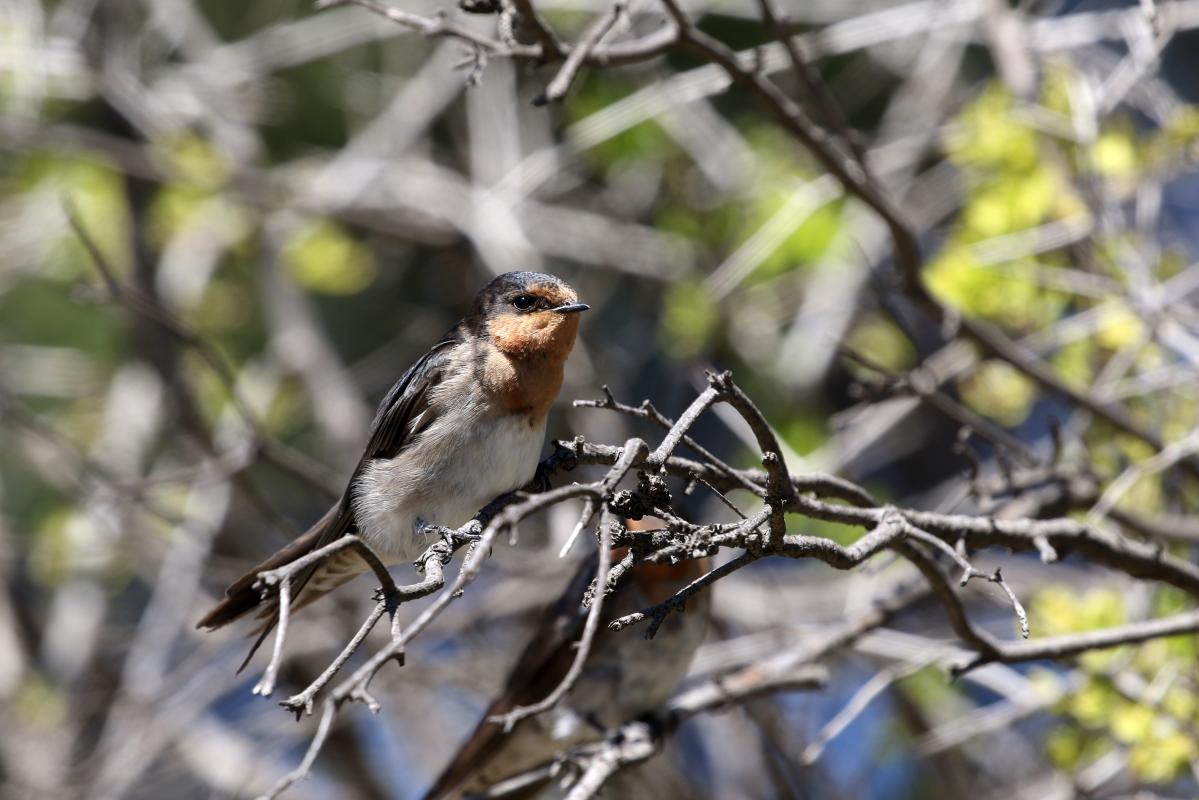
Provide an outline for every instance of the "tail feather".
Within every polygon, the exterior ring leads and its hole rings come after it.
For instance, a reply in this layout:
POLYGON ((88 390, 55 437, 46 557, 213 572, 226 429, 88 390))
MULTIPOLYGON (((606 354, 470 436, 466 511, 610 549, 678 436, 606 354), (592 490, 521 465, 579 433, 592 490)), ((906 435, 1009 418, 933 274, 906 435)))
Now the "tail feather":
MULTIPOLYGON (((293 614, 350 580, 367 571, 368 567, 356 553, 343 550, 324 563, 313 568, 296 579, 290 610, 293 614)), ((238 675, 242 672, 278 623, 279 604, 277 594, 263 603, 257 617, 263 622, 251 635, 257 637, 237 670, 238 675)))
POLYGON ((272 631, 275 625, 275 620, 272 619, 262 626, 255 641, 251 646, 238 667, 235 674, 240 675, 249 664, 255 654, 272 631))
MULTIPOLYGON (((211 630, 220 628, 256 611, 262 623, 253 633, 257 638, 237 672, 242 671, 273 629, 278 619, 278 597, 273 593, 261 593, 256 586, 259 574, 286 565, 346 534, 343 515, 339 504, 333 506, 311 529, 236 580, 225 592, 225 597, 198 622, 196 627, 211 630)), ((326 561, 304 571, 293 579, 291 611, 295 612, 364 571, 366 567, 357 555, 348 551, 344 551, 326 561)))

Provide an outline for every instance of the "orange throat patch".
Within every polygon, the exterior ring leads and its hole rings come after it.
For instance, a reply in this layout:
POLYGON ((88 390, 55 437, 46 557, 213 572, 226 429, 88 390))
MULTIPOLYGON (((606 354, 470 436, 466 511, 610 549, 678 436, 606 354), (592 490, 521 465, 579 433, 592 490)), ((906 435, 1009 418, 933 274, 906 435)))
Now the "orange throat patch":
POLYGON ((573 347, 579 326, 579 314, 564 314, 553 311, 541 311, 535 313, 518 315, 514 314, 502 316, 490 322, 488 330, 492 344, 503 353, 517 359, 535 359, 563 363, 573 347))
POLYGON ((507 414, 528 414, 532 423, 543 419, 560 391, 563 379, 563 367, 576 339, 579 322, 579 314, 562 314, 551 310, 523 315, 507 315, 491 321, 489 328, 490 347, 481 378, 485 387, 500 400, 507 414))

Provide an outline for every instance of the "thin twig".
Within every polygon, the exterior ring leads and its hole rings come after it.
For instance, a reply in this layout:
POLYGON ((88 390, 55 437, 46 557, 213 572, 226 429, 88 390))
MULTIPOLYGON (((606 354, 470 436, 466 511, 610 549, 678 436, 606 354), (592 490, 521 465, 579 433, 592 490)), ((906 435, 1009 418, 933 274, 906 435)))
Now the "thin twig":
POLYGON ((607 11, 592 23, 569 54, 556 75, 543 93, 534 98, 533 105, 540 106, 560 100, 564 97, 575 76, 585 60, 594 50, 627 10, 627 0, 615 0, 607 11))
POLYGON ((716 387, 711 386, 695 399, 672 427, 659 445, 649 456, 647 460, 650 465, 659 467, 663 466, 689 430, 703 413, 713 404, 719 400, 720 392, 716 387))
POLYGON ((880 695, 896 682, 928 666, 929 661, 921 661, 913 663, 891 666, 879 671, 857 689, 846 704, 820 731, 814 740, 809 743, 801 753, 801 762, 809 766, 815 764, 830 743, 848 728, 853 721, 859 718, 874 699, 880 695))
MULTIPOLYGON (((572 688, 582 674, 586 661, 590 654, 603 611, 606 592, 597 590, 593 595, 582 634, 576 646, 576 651, 571 665, 566 674, 554 689, 542 700, 527 706, 519 706, 506 713, 492 718, 491 721, 502 725, 506 734, 521 720, 542 713, 556 706, 572 688)), ((598 540, 598 565, 595 580, 596 586, 606 586, 611 559, 611 534, 608 523, 601 521, 598 540)))
POLYGON ((806 92, 818 108, 826 125, 837 133, 860 166, 869 174, 867 155, 859 139, 851 127, 843 111, 826 84, 809 65, 801 53, 797 39, 789 34, 786 28, 786 21, 774 0, 759 0, 759 6, 763 18, 775 39, 782 44, 790 60, 794 72, 806 92))
POLYGON ((252 689, 253 694, 265 697, 269 696, 273 693, 283 654, 283 647, 286 637, 290 617, 291 585, 291 577, 285 577, 278 583, 278 618, 271 657, 267 667, 262 677, 252 689))
POLYGON ((388 610, 388 601, 380 600, 341 652, 311 684, 298 694, 292 696, 281 702, 282 706, 295 713, 298 719, 301 715, 312 714, 313 699, 335 676, 361 645, 365 638, 388 610))
POLYGON ((740 556, 708 572, 693 581, 666 600, 649 608, 623 616, 609 623, 609 630, 618 631, 649 618, 651 622, 645 633, 645 639, 653 639, 662 624, 671 611, 681 611, 689 597, 705 589, 718 580, 754 562, 759 556, 749 551, 740 556))

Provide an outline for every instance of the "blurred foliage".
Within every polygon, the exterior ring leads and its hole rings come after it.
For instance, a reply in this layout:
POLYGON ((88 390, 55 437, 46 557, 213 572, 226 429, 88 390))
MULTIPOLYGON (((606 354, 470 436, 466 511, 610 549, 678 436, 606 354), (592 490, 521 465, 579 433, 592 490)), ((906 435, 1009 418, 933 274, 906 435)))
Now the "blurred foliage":
MULTIPOLYGON (((1058 65, 1043 81, 1037 112, 1056 114, 1053 126, 1011 95, 1001 83, 992 83, 963 109, 943 140, 947 158, 959 168, 964 203, 925 273, 929 287, 939 298, 965 313, 995 322, 1018 334, 1046 330, 1066 314, 1090 312, 1092 336, 1071 336, 1051 355, 1050 362, 1069 385, 1087 387, 1113 352, 1140 347, 1135 366, 1147 369, 1160 362, 1160 352, 1147 342, 1148 334, 1139 315, 1116 298, 1061 291, 1073 259, 1090 258, 1094 269, 1120 284, 1128 279, 1124 264, 1136 251, 1149 252, 1128 230, 1109 235, 1092 220, 1077 188, 1101 181, 1117 196, 1135 191, 1137 180, 1157 164, 1179 158, 1198 142, 1195 107, 1177 109, 1166 128, 1140 130, 1118 115, 1105 121, 1090 143, 1079 140, 1069 124, 1073 112, 1070 85, 1078 81, 1068 65, 1058 65), (1088 252, 1037 246, 1036 235, 1050 225, 1078 226, 1090 230, 1094 245, 1088 252)), ((959 387, 965 400, 976 410, 1010 426, 1025 418, 1035 398, 1030 387, 1011 370, 986 364, 979 374, 966 379, 959 387)), ((1168 250, 1147 267, 1162 281, 1175 273, 1186 258, 1168 250)), ((1153 421, 1186 428, 1192 417, 1153 421)))
MULTIPOLYGON (((654 208, 654 224, 658 229, 679 234, 705 247, 709 257, 693 277, 676 282, 666 293, 660 331, 663 347, 674 357, 685 360, 710 352, 730 321, 720 311, 732 301, 711 296, 711 289, 698 280, 777 216, 786 212, 804 186, 818 175, 791 138, 757 116, 747 117, 740 130, 753 155, 756 173, 744 178, 744 195, 713 192, 704 185, 691 158, 655 123, 647 120, 587 148, 583 154, 594 171, 610 178, 623 170, 661 170, 660 193, 654 208)), ((766 282, 800 271, 824 258, 838 239, 844 223, 842 202, 824 204, 788 230, 780 243, 767 250, 738 284, 738 295, 766 282)), ((631 90, 615 78, 586 79, 567 104, 567 118, 577 121, 627 96, 631 90)))
MULTIPOLYGON (((588 147, 583 154, 591 168, 602 175, 632 163, 643 165, 666 162, 673 158, 685 164, 685 156, 681 150, 656 122, 648 119, 588 147)), ((581 77, 579 85, 573 89, 564 106, 564 115, 569 122, 578 122, 632 94, 636 87, 612 75, 589 74, 581 77)))
POLYGON ((665 347, 670 354, 679 359, 692 358, 709 349, 712 337, 717 330, 719 308, 705 288, 699 282, 681 281, 671 287, 664 297, 661 326, 665 347))
POLYGON ((355 240, 340 226, 328 219, 309 223, 294 234, 287 243, 284 254, 286 263, 297 283, 307 290, 321 294, 348 295, 360 292, 372 283, 378 272, 373 253, 369 248, 355 240))
MULTIPOLYGON (((1057 703, 1056 710, 1065 721, 1053 730, 1046 742, 1046 752, 1058 767, 1074 773, 1116 748, 1126 749, 1129 767, 1138 778, 1149 783, 1166 783, 1187 771, 1199 754, 1199 687, 1192 682, 1198 643, 1193 635, 1157 639, 1147 643, 1085 653, 1077 658, 1084 680, 1057 703)), ((1125 598, 1114 589, 1096 588, 1079 594, 1064 585, 1041 591, 1030 607, 1033 629, 1043 637, 1098 629, 1128 623, 1125 598)), ((1179 613, 1193 605, 1176 589, 1157 589, 1152 614, 1179 613)))
POLYGON ((1085 208, 1075 195, 1069 177, 1051 160, 1041 156, 1041 133, 1015 115, 1014 98, 999 84, 990 85, 962 111, 945 140, 947 158, 960 168, 965 194, 963 206, 938 255, 931 260, 926 270, 927 283, 936 296, 967 313, 991 319, 1022 331, 1044 326, 1058 317, 1067 299, 1063 294, 1044 287, 1038 280, 1039 271, 1062 263, 1061 256, 1025 256, 990 264, 981 262, 976 244, 1084 214, 1085 208))
POLYGON ((91 271, 90 258, 81 242, 67 227, 62 212, 63 204, 69 203, 99 249, 115 267, 128 269, 131 259, 129 232, 132 220, 125 197, 123 176, 112 164, 97 154, 85 151, 67 154, 32 151, 18 162, 17 173, 11 187, 17 196, 48 211, 47 217, 59 220, 60 237, 36 262, 23 264, 32 273, 66 282, 77 280, 91 271))
MULTIPOLYGON (((916 365, 916 353, 912 344, 905 334, 889 319, 875 312, 867 312, 860 315, 857 321, 845 340, 845 348, 854 353, 868 355, 871 362, 892 373, 899 373, 910 369, 916 365)), ((856 363, 851 361, 848 366, 858 373, 873 375, 873 371, 860 368, 856 363)))

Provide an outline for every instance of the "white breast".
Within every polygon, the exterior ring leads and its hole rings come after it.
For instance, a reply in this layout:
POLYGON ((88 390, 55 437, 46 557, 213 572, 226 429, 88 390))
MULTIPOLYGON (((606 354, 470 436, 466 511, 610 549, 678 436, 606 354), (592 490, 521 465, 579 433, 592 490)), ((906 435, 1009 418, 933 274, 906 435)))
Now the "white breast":
POLYGON ((353 508, 361 532, 369 544, 392 562, 414 559, 432 540, 416 533, 417 521, 454 528, 464 525, 482 507, 499 495, 521 487, 533 477, 544 442, 545 419, 534 421, 519 415, 494 416, 470 401, 460 401, 439 412, 438 419, 395 459, 377 459, 366 466, 357 480, 353 508))

